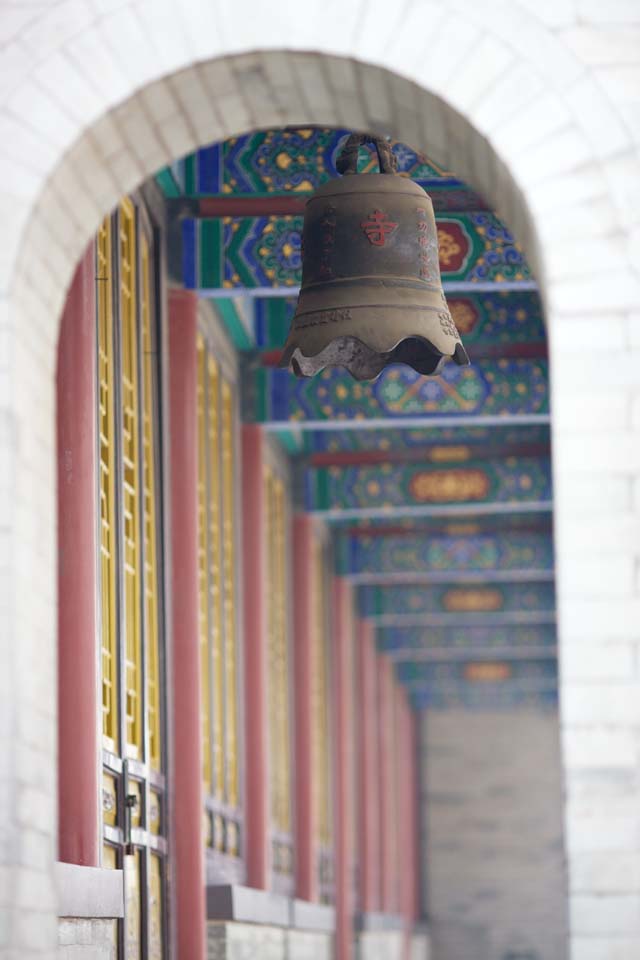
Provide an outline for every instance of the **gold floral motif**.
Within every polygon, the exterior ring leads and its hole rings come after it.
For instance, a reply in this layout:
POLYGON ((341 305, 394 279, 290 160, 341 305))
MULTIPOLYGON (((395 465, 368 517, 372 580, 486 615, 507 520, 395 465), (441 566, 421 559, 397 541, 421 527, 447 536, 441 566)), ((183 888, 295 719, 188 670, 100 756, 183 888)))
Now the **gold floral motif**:
POLYGON ((511 668, 509 664, 504 662, 473 662, 466 665, 464 671, 465 679, 471 682, 501 682, 507 680, 511 675, 511 668))
POLYGON ((448 471, 427 471, 416 473, 410 483, 411 492, 415 500, 419 502, 432 502, 475 501, 485 499, 489 491, 489 477, 480 469, 453 469, 448 471))
POLYGON ((448 232, 442 229, 438 228, 437 232, 440 263, 446 267, 450 265, 451 261, 461 253, 462 249, 453 236, 448 232))
POLYGON ((458 612, 465 611, 480 611, 484 612, 501 610, 503 603, 502 593, 496 589, 484 589, 480 588, 470 589, 464 589, 451 589, 444 593, 443 604, 446 610, 458 612))
POLYGON ((449 309, 458 332, 463 335, 469 333, 473 328, 477 320, 476 314, 471 305, 466 300, 451 300, 449 303, 449 309))

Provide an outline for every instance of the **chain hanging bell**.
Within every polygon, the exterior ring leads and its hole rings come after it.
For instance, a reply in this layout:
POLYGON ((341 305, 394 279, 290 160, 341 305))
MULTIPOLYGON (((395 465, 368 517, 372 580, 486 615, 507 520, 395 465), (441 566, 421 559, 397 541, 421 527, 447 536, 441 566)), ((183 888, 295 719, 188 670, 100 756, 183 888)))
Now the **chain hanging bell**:
POLYGON ((332 179, 318 188, 306 205, 303 230, 302 283, 295 313, 280 364, 301 377, 309 377, 329 366, 343 366, 358 380, 375 379, 387 365, 405 363, 423 375, 437 374, 447 357, 464 366, 470 362, 445 301, 440 275, 436 224, 431 199, 417 183, 396 174, 396 161, 389 143, 374 136, 353 134, 347 139, 337 161, 337 170, 345 177, 332 179), (377 150, 380 173, 357 174, 359 148, 371 142, 377 150))

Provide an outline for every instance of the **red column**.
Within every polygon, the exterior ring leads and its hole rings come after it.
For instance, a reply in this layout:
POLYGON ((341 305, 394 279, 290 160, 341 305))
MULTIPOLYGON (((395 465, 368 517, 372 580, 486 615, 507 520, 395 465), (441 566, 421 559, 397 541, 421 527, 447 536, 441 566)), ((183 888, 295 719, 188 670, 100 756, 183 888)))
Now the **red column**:
POLYGON ((409 851, 407 859, 408 875, 407 906, 407 917, 411 923, 416 923, 421 915, 420 900, 420 860, 421 856, 420 837, 420 809, 419 804, 420 790, 418 772, 418 716, 405 699, 407 759, 407 826, 409 851))
POLYGON ((202 753, 200 711, 200 679, 198 613, 197 526, 197 460, 196 363, 197 297, 189 291, 171 290, 169 298, 169 360, 171 492, 172 644, 173 704, 173 796, 176 916, 178 956, 196 960, 205 960, 205 943, 204 844, 202 834, 202 753))
POLYGON ((96 492, 96 323, 94 249, 92 242, 77 268, 62 317, 58 349, 56 389, 57 393, 58 565, 58 653, 59 856, 62 861, 93 866, 98 866, 100 845, 98 817, 99 803, 96 675, 98 653, 95 606, 96 600, 97 503, 96 492))
POLYGON ((394 794, 395 790, 394 760, 395 746, 393 741, 394 727, 394 689, 393 666, 387 657, 378 656, 379 705, 378 722, 380 761, 380 824, 381 844, 382 908, 384 912, 392 913, 396 912, 396 859, 397 855, 396 832, 397 826, 394 794))
POLYGON ((269 883, 269 821, 268 788, 267 657, 265 575, 263 448, 263 431, 259 425, 243 425, 242 431, 243 572, 244 590, 244 633, 246 757, 246 791, 245 810, 247 830, 247 878, 249 886, 266 890, 269 883))
POLYGON ((359 838, 358 859, 360 870, 360 907, 363 912, 374 912, 380 910, 380 803, 379 780, 379 755, 377 729, 378 693, 378 680, 373 626, 367 621, 359 619, 357 628, 358 680, 360 691, 358 737, 359 788, 358 806, 359 838))
POLYGON ((313 783, 314 769, 313 759, 314 753, 312 715, 313 693, 312 686, 315 584, 313 565, 313 520, 309 515, 299 514, 294 517, 293 528, 294 652, 295 704, 295 751, 296 897, 313 902, 317 899, 316 843, 313 783))
POLYGON ((333 578, 333 646, 332 655, 334 674, 335 709, 335 866, 336 928, 336 960, 350 960, 352 953, 354 904, 353 889, 354 848, 353 802, 354 768, 355 760, 353 746, 353 699, 354 687, 353 664, 353 627, 352 594, 348 582, 341 578, 333 578))

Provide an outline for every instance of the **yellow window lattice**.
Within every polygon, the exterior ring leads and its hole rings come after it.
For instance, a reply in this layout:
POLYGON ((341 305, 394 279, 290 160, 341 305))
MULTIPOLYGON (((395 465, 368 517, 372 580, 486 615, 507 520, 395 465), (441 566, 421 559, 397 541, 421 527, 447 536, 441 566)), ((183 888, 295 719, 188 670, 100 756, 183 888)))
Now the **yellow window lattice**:
POLYGON ((210 658, 213 682, 213 760, 214 774, 213 793, 218 800, 225 800, 224 777, 225 758, 224 753, 225 704, 224 695, 221 557, 222 544, 221 521, 220 412, 220 388, 218 366, 210 354, 207 359, 208 470, 208 498, 209 580, 208 592, 210 616, 209 636, 210 640, 210 658))
POLYGON ((142 955, 142 892, 141 888, 142 876, 141 864, 142 860, 142 851, 136 850, 133 854, 126 856, 124 860, 125 915, 126 919, 124 926, 125 940, 125 954, 126 960, 143 960, 142 955))
POLYGON ((98 231, 96 250, 98 347, 98 390, 100 561, 101 654, 102 666, 102 726, 104 746, 114 751, 118 748, 117 642, 116 581, 115 457, 114 408, 114 356, 112 278, 113 274, 111 220, 106 218, 98 231))
POLYGON ((144 587, 146 622, 147 666, 147 706, 149 737, 149 761, 154 770, 160 770, 162 766, 161 721, 161 688, 160 665, 158 546, 157 523, 156 476, 154 433, 154 361, 156 353, 152 336, 151 271, 149 248, 146 238, 141 236, 141 303, 143 370, 143 520, 144 544, 144 587))
POLYGON ((208 560, 207 479, 207 458, 208 440, 206 398, 207 357, 203 339, 198 336, 197 347, 197 419, 198 453, 197 493, 198 515, 198 564, 200 661, 201 667, 201 721, 203 744, 203 781, 207 791, 211 790, 211 748, 210 735, 211 713, 211 688, 209 642, 209 599, 208 582, 209 564, 208 560))
POLYGON ((327 571, 324 548, 320 540, 316 538, 313 545, 313 602, 314 606, 313 625, 312 673, 313 769, 314 806, 316 819, 315 826, 316 835, 321 845, 329 846, 331 842, 331 808, 329 739, 327 637, 326 603, 327 599, 327 571))
POLYGON ((291 830, 290 784, 289 709, 288 657, 287 644, 285 507, 284 484, 268 467, 265 471, 267 567, 268 639, 269 667, 268 682, 270 761, 270 790, 272 823, 277 830, 286 833, 291 830))
POLYGON ((223 542, 223 575, 224 593, 223 616, 224 624, 225 712, 226 800, 231 806, 237 806, 239 800, 237 689, 236 666, 237 662, 235 605, 236 601, 236 564, 234 538, 235 500, 235 487, 234 398, 231 386, 227 381, 222 380, 222 416, 223 542))
POLYGON ((123 541, 124 561, 123 566, 124 648, 126 748, 129 756, 142 757, 142 649, 140 600, 141 588, 141 556, 139 504, 139 440, 136 274, 136 232, 135 209, 130 200, 126 199, 121 202, 119 210, 119 266, 121 325, 122 451, 122 479, 123 541))
POLYGON ((152 853, 150 857, 149 900, 149 935, 148 960, 163 960, 163 940, 162 936, 163 926, 163 888, 162 875, 163 865, 160 857, 152 853))

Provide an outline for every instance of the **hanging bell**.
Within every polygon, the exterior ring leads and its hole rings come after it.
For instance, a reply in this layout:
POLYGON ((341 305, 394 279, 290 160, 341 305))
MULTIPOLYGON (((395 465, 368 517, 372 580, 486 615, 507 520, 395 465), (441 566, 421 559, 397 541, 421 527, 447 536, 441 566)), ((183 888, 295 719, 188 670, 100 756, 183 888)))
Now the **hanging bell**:
POLYGON ((463 366, 470 363, 446 303, 440 277, 436 226, 432 203, 425 191, 410 179, 396 175, 396 160, 387 141, 369 135, 350 135, 337 161, 337 169, 345 177, 329 180, 316 191, 306 204, 303 230, 302 283, 296 309, 280 364, 306 378, 329 366, 343 366, 358 380, 375 379, 386 365, 405 363, 424 376, 438 373, 446 357, 463 366), (375 145, 381 173, 357 174, 358 149, 369 142, 375 145))

